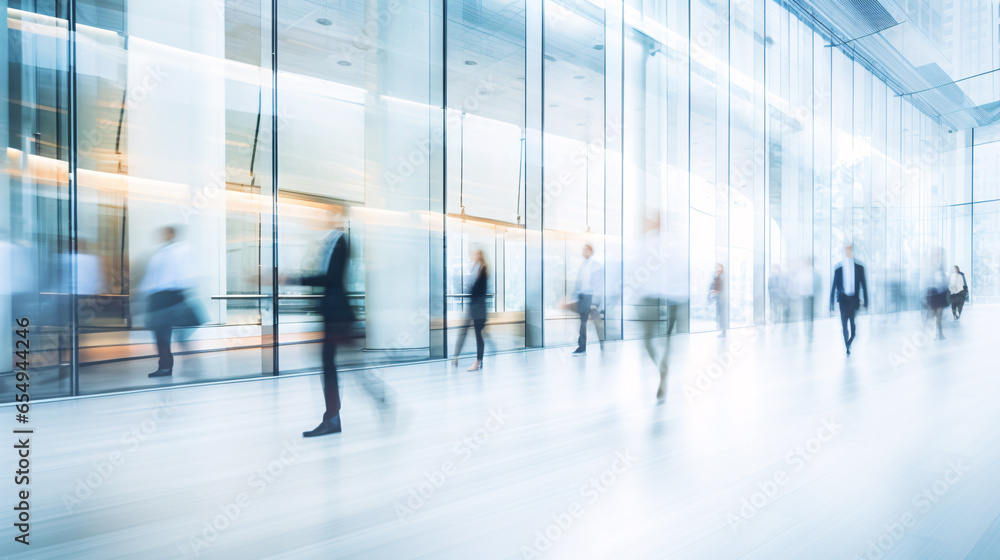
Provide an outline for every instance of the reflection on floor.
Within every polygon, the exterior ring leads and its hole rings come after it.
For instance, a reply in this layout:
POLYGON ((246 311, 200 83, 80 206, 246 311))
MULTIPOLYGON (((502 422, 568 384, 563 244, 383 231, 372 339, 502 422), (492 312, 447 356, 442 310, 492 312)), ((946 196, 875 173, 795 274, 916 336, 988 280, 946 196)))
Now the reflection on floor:
POLYGON ((383 422, 362 393, 345 386, 344 434, 303 441, 299 433, 316 425, 322 410, 317 375, 36 404, 33 410, 31 552, 3 544, 11 558, 274 558, 454 558, 887 559, 1000 557, 1000 388, 995 337, 1000 309, 976 306, 957 324, 946 318, 945 341, 932 342, 914 315, 895 323, 864 317, 852 355, 846 358, 836 321, 819 322, 810 348, 800 327, 733 330, 722 340, 710 334, 674 338, 668 397, 661 405, 653 399, 658 376, 639 342, 616 343, 574 359, 567 348, 496 356, 481 374, 435 362, 381 370, 399 398, 395 423, 383 422))

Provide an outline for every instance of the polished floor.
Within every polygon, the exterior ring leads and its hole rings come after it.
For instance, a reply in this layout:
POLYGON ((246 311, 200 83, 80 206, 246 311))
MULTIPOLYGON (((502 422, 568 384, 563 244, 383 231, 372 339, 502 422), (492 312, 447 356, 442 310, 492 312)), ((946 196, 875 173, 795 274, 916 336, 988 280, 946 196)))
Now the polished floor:
MULTIPOLYGON (((996 335, 1000 308, 976 306, 959 323, 946 319, 945 341, 931 342, 915 313, 892 319, 862 317, 852 356, 845 355, 837 321, 818 321, 811 346, 801 325, 676 337, 672 339, 668 396, 663 403, 654 398, 658 377, 639 340, 590 347, 587 357, 571 358, 568 348, 497 355, 480 374, 439 362, 387 368, 377 372, 392 388, 397 405, 383 416, 345 375, 344 434, 303 441, 299 432, 314 427, 321 413, 318 376, 302 376, 41 403, 33 407, 31 546, 16 544, 9 528, 1 553, 10 558, 408 559, 643 558, 696 559, 1000 559, 1000 376, 996 335)), ((4 496, 15 490, 8 476, 4 496)))

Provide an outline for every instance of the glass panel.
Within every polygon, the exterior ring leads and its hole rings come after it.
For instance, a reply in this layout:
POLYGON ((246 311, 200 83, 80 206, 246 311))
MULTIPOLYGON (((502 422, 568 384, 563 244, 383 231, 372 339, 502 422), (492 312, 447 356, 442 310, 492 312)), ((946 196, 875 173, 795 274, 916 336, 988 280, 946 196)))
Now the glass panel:
MULTIPOLYGON (((490 269, 487 305, 487 351, 524 348, 525 292, 525 251, 523 227, 526 222, 525 167, 525 73, 526 55, 525 0, 472 6, 459 0, 447 0, 447 167, 446 174, 447 287, 448 350, 453 354, 460 332, 468 327, 470 252, 475 249, 482 250, 490 269), (474 49, 471 45, 490 44, 490 49, 474 49)), ((475 344, 466 344, 462 352, 475 354, 475 344)))
POLYGON ((317 305, 324 288, 295 284, 304 277, 326 274, 328 242, 334 229, 345 235, 350 253, 345 280, 348 299, 354 312, 356 334, 363 337, 363 344, 341 346, 336 354, 339 366, 430 357, 430 259, 431 219, 427 212, 435 175, 431 157, 440 151, 441 109, 432 106, 430 39, 432 24, 430 1, 396 2, 391 9, 370 9, 349 4, 320 6, 287 0, 278 0, 279 199, 278 208, 279 271, 289 281, 279 289, 279 369, 283 372, 320 369, 323 320, 317 305))
POLYGON ((544 274, 545 342, 547 346, 576 343, 579 335, 579 315, 566 306, 577 300, 576 287, 578 273, 583 262, 582 249, 588 242, 594 249, 593 260, 604 263, 604 148, 608 134, 617 134, 606 124, 604 116, 604 59, 605 23, 603 10, 587 2, 561 2, 546 0, 543 57, 546 89, 544 100, 544 241, 544 274))
POLYGON ((272 369, 265 328, 271 323, 269 302, 271 214, 270 155, 270 12, 268 6, 227 3, 224 7, 193 1, 166 4, 147 0, 134 0, 94 20, 105 27, 81 25, 78 36, 78 74, 79 194, 80 384, 83 393, 250 376, 272 369), (151 371, 169 375, 150 379, 151 371))
MULTIPOLYGON (((0 366, 0 402, 14 401, 15 389, 14 372, 27 368, 31 399, 65 396, 72 393, 73 335, 70 324, 73 306, 69 181, 69 158, 67 34, 66 4, 10 1, 7 6, 0 49, 5 66, 0 82, 5 102, 0 103, 0 122, 3 132, 3 173, 0 177, 0 317, 0 343, 9 357, 0 366)), ((87 278, 95 278, 101 265, 85 257, 80 266, 87 278)), ((104 289, 96 279, 80 287, 87 292, 100 292, 104 289)))

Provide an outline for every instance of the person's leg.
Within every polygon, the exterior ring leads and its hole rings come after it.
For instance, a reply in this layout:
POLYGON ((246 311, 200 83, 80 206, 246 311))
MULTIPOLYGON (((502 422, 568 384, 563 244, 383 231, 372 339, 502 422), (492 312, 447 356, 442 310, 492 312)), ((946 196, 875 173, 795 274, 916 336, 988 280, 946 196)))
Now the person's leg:
POLYGON ((380 377, 374 374, 371 370, 365 369, 354 371, 356 378, 363 388, 376 403, 377 405, 382 406, 387 404, 388 391, 384 382, 380 377))
POLYGON ((332 434, 341 432, 341 424, 339 416, 341 403, 339 389, 338 377, 335 365, 336 337, 338 327, 327 323, 324 332, 324 339, 321 353, 322 357, 323 373, 322 382, 326 409, 321 423, 314 429, 303 433, 303 437, 314 437, 332 434))
POLYGON ((580 319, 580 324, 578 340, 577 352, 583 352, 586 350, 587 336, 587 322, 588 324, 592 296, 582 294, 578 296, 577 309, 580 319))
POLYGON ((965 290, 959 293, 957 309, 957 318, 961 319, 960 318, 963 312, 966 294, 965 290))
POLYGON ((849 315, 847 304, 841 303, 839 307, 840 308, 840 312, 842 327, 843 338, 845 346, 849 348, 849 344, 850 334, 848 329, 849 315))
POLYGON ((322 351, 323 381, 323 386, 326 409, 323 418, 324 421, 330 420, 339 415, 341 404, 340 399, 338 377, 335 362, 336 343, 330 327, 328 326, 325 333, 322 351))
POLYGON ((599 311, 595 309, 590 317, 593 321, 596 332, 602 349, 603 349, 603 345, 606 335, 604 318, 599 311))
POLYGON ((454 355, 454 359, 456 363, 461 353, 466 337, 469 328, 469 324, 463 323, 458 332, 458 337, 457 337, 454 355))
POLYGON ((657 398, 660 399, 665 396, 666 386, 666 380, 669 362, 668 363, 671 338, 677 322, 678 317, 679 305, 671 301, 668 305, 668 313, 664 349, 658 365, 660 376, 660 381, 657 393, 657 398))
POLYGON ((856 317, 857 307, 853 306, 850 309, 849 315, 850 337, 847 343, 848 348, 852 345, 857 333, 856 321, 856 317))
POLYGON ((644 298, 642 301, 642 308, 655 307, 654 311, 655 319, 642 322, 644 330, 643 339, 644 346, 648 354, 654 365, 658 364, 656 347, 654 343, 654 338, 657 334, 657 328, 659 321, 659 305, 658 300, 650 298, 644 298))
POLYGON ((172 371, 174 360, 171 349, 172 328, 168 326, 159 326, 154 332, 159 359, 158 362, 158 370, 163 371, 172 371))
POLYGON ((944 339, 942 327, 943 307, 937 307, 934 311, 937 335, 936 338, 940 340, 944 339))
POLYGON ((484 359, 485 341, 483 333, 486 321, 485 319, 475 319, 474 324, 477 348, 477 360, 481 365, 484 359))

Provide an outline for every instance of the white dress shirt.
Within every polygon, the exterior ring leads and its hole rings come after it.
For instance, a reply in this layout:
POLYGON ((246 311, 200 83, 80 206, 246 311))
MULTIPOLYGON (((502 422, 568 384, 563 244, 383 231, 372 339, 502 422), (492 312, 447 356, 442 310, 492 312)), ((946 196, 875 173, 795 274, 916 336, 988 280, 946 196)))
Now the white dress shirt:
POLYGON ((579 267, 576 281, 575 292, 580 295, 593 295, 594 291, 593 272, 594 274, 594 259, 592 257, 584 260, 579 267))
POLYGON ((139 287, 139 291, 149 294, 169 290, 184 290, 195 287, 197 278, 193 256, 186 243, 180 242, 173 242, 167 244, 151 257, 142 281, 139 287))
POLYGON ((957 294, 961 292, 964 288, 964 284, 962 276, 958 273, 954 272, 950 275, 949 287, 949 291, 953 294, 957 294))
POLYGON ((852 258, 848 258, 843 261, 842 267, 843 271, 843 290, 846 296, 851 296, 855 295, 855 264, 852 258))

